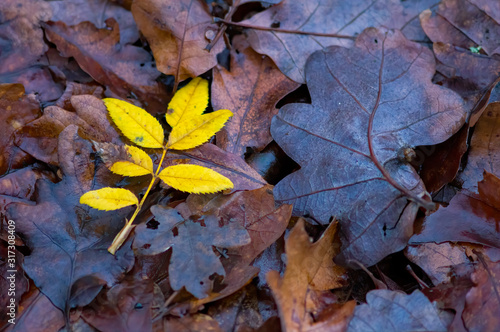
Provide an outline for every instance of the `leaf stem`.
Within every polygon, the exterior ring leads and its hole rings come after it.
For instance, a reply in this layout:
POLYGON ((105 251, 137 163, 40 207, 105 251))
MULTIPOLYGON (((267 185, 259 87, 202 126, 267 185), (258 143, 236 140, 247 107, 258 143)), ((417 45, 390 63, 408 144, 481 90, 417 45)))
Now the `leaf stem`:
POLYGON ((282 33, 297 34, 306 35, 310 35, 322 37, 332 37, 337 38, 354 40, 357 37, 353 36, 330 33, 324 33, 308 31, 294 30, 285 29, 260 26, 256 26, 249 24, 238 22, 233 22, 228 20, 217 18, 213 18, 214 23, 222 23, 226 25, 230 25, 257 30, 270 31, 282 33))
POLYGON ((166 155, 167 150, 164 146, 162 156, 160 162, 156 171, 153 175, 152 179, 143 197, 139 203, 134 213, 130 219, 122 229, 116 236, 113 241, 107 251, 114 255, 116 252, 122 245, 128 237, 134 226, 132 225, 136 217, 141 210, 144 203, 158 176, 161 166, 166 155))

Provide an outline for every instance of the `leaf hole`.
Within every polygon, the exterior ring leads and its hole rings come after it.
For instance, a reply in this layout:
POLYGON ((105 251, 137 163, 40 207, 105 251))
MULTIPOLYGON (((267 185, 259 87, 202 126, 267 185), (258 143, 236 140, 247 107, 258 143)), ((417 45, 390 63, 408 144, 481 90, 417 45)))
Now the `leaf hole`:
POLYGON ((374 41, 377 45, 378 44, 378 40, 376 39, 374 39, 374 41))
POLYGON ((154 219, 153 219, 149 221, 148 221, 146 225, 148 229, 158 229, 158 227, 160 224, 159 222, 154 219))
POLYGON ((275 21, 271 24, 271 28, 278 28, 280 27, 280 23, 279 21, 275 21))
POLYGON ((136 303, 134 307, 134 309, 142 309, 143 307, 144 306, 140 303, 136 303))
POLYGON ((178 227, 174 227, 172 230, 172 233, 174 237, 177 237, 179 233, 178 231, 178 227))

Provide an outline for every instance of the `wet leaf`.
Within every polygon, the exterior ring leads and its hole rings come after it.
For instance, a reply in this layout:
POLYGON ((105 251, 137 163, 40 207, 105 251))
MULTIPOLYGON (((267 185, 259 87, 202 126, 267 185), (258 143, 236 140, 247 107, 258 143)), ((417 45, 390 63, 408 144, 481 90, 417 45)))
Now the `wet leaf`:
POLYGON ((333 216, 339 219, 342 226, 343 259, 355 259, 367 265, 374 264, 388 254, 402 249, 411 235, 416 208, 407 198, 425 205, 421 198, 426 191, 417 173, 405 160, 404 153, 416 145, 433 145, 446 140, 461 127, 465 119, 465 112, 460 97, 451 91, 430 83, 435 68, 433 56, 429 50, 408 40, 398 31, 367 29, 358 37, 355 48, 333 47, 316 53, 309 59, 306 69, 308 86, 313 104, 291 104, 284 106, 273 120, 271 131, 274 139, 292 159, 301 165, 301 169, 285 178, 277 184, 274 192, 278 202, 293 203, 295 215, 309 215, 324 224, 333 216))
POLYGON ((415 235, 410 239, 410 243, 414 244, 430 242, 439 243, 449 241, 458 241, 475 243, 497 248, 500 248, 500 233, 498 232, 500 225, 500 204, 498 192, 498 188, 500 188, 500 179, 489 173, 485 173, 484 180, 480 182, 480 195, 476 194, 467 190, 462 190, 452 199, 447 207, 442 207, 437 211, 426 218, 420 233, 415 235))
POLYGON ((263 57, 251 49, 246 41, 242 37, 236 36, 233 41, 233 48, 231 55, 230 72, 219 64, 214 70, 214 77, 211 90, 211 101, 214 109, 227 108, 235 112, 229 123, 217 134, 217 145, 224 150, 240 156, 244 155, 248 148, 258 152, 273 140, 269 131, 271 119, 278 111, 275 107, 277 102, 288 93, 297 88, 298 84, 290 80, 279 71, 270 58, 263 57))

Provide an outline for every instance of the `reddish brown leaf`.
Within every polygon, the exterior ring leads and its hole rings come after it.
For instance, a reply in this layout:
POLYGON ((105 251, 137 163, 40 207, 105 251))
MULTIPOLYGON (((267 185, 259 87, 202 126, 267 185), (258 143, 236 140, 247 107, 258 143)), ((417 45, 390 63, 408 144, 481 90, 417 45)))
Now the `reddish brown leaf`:
POLYGON ((354 302, 350 302, 338 309, 343 313, 338 317, 332 314, 326 321, 316 322, 311 318, 318 314, 317 303, 310 298, 326 296, 320 292, 342 286, 344 269, 335 265, 332 260, 338 252, 339 246, 334 241, 337 224, 333 223, 327 228, 321 238, 313 244, 304 228, 304 221, 300 220, 291 232, 286 242, 287 266, 282 278, 277 271, 268 272, 267 281, 277 302, 280 313, 282 329, 288 331, 311 331, 322 328, 334 331, 341 331, 347 326, 349 318, 354 308, 354 302))
POLYGON ((485 173, 485 178, 480 184, 480 194, 478 195, 466 190, 462 190, 452 199, 447 207, 442 207, 436 212, 426 218, 421 233, 413 236, 409 242, 413 244, 429 242, 434 242, 439 243, 449 241, 458 241, 475 243, 493 247, 500 248, 500 233, 498 230, 500 223, 500 204, 498 190, 500 184, 500 180, 490 174, 485 173))
MULTIPOLYGON (((423 35, 418 33, 419 26, 411 23, 417 20, 418 14, 438 2, 434 0, 403 2, 387 0, 385 1, 369 2, 358 0, 347 3, 341 0, 318 0, 303 2, 304 1, 283 0, 282 2, 254 16, 245 23, 263 27, 278 26, 283 29, 354 36, 370 26, 384 26, 389 28, 400 29, 410 38, 422 39, 423 35)), ((305 68, 307 57, 316 51, 332 45, 351 46, 353 41, 346 39, 255 30, 248 30, 249 43, 259 53, 269 55, 283 73, 295 81, 302 83, 306 82, 305 68)))
POLYGON ((0 84, 0 175, 11 169, 22 167, 23 163, 27 157, 26 153, 16 148, 13 143, 13 137, 16 132, 28 123, 36 119, 40 114, 39 104, 34 95, 26 95, 23 86, 18 84, 0 84))
POLYGON ((400 292, 387 290, 373 290, 367 294, 367 303, 356 307, 354 314, 347 331, 364 331, 368 330, 379 331, 440 331, 445 332, 452 319, 451 314, 437 308, 436 304, 431 302, 418 290, 409 295, 400 292))
POLYGON ((217 132, 217 145, 224 150, 243 157, 248 147, 253 151, 261 151, 272 139, 269 130, 271 119, 278 111, 275 106, 280 99, 299 86, 282 74, 268 57, 263 57, 252 50, 242 36, 237 36, 233 41, 233 48, 231 55, 230 71, 219 65, 214 70, 211 92, 211 101, 214 109, 229 109, 235 114, 221 131, 217 132))
POLYGON ((475 285, 467 294, 465 308, 461 316, 468 331, 495 331, 500 325, 500 263, 493 263, 482 258, 480 264, 479 262, 476 271, 472 274, 471 279, 475 285))
POLYGON ((355 259, 366 265, 372 265, 390 253, 403 249, 412 231, 412 225, 416 211, 416 204, 408 202, 408 197, 424 206, 425 189, 418 175, 405 159, 405 154, 412 152, 411 147, 419 145, 434 145, 447 139, 461 127, 465 119, 465 113, 460 96, 451 91, 430 82, 435 69, 433 55, 428 49, 408 40, 398 31, 367 29, 358 37, 355 48, 331 47, 310 57, 306 69, 308 86, 313 104, 287 104, 273 120, 271 131, 273 137, 286 153, 303 167, 278 183, 273 191, 278 202, 294 203, 294 215, 309 215, 324 224, 333 216, 339 219, 342 226, 342 259, 355 259))
POLYGON ((105 332, 113 332, 117 331, 130 332, 138 331, 145 332, 152 331, 151 307, 153 300, 153 289, 154 285, 152 281, 147 279, 142 279, 138 276, 127 276, 121 283, 102 293, 96 298, 94 302, 84 309, 82 315, 86 322, 90 324, 100 331, 105 332))
POLYGON ((462 188, 477 192, 477 184, 483 177, 483 172, 486 171, 500 178, 500 102, 490 103, 477 123, 470 144, 467 160, 467 166, 463 172, 458 176, 463 182, 462 188))
POLYGON ((437 59, 440 63, 438 70, 445 78, 438 83, 453 90, 461 95, 466 103, 466 108, 470 115, 469 126, 474 126, 488 104, 488 100, 492 90, 500 78, 500 56, 489 57, 481 54, 476 54, 454 47, 449 44, 434 43, 434 52, 437 59))
POLYGON ((460 245, 447 242, 440 244, 430 243, 426 243, 416 246, 408 246, 405 251, 405 253, 408 259, 423 269, 430 278, 434 285, 451 282, 451 278, 464 273, 463 269, 459 270, 462 272, 457 273, 457 266, 469 266, 468 273, 472 272, 473 267, 466 253, 466 248, 460 245))
POLYGON ((143 49, 127 44, 120 44, 120 34, 118 24, 114 19, 108 19, 106 23, 108 28, 99 29, 89 22, 83 22, 74 26, 68 26, 62 22, 50 22, 44 25, 48 39, 55 44, 60 52, 67 57, 74 57, 82 69, 100 83, 106 86, 114 93, 123 98, 127 98, 134 93, 138 100, 146 105, 147 109, 154 113, 164 110, 168 95, 162 85, 155 81, 160 74, 156 69, 148 52, 143 49))
POLYGON ((76 112, 70 112, 56 106, 50 106, 45 108, 43 116, 24 127, 17 133, 16 144, 23 150, 27 152, 39 160, 55 165, 58 164, 58 136, 66 127, 73 124, 78 126, 81 133, 87 138, 101 142, 113 142, 117 144, 121 142, 118 134, 108 119, 108 112, 103 102, 94 96, 86 95, 80 96, 71 96, 70 101, 76 112))
POLYGON ((424 150, 417 151, 417 158, 415 163, 420 164, 421 168, 419 174, 423 181, 428 192, 432 194, 437 192, 445 185, 453 181, 456 176, 459 169, 462 158, 468 148, 467 144, 467 140, 469 132, 469 124, 464 124, 462 128, 450 138, 444 142, 424 150))
POLYGON ((152 50, 159 70, 168 75, 175 75, 181 81, 190 77, 195 77, 209 70, 217 64, 216 56, 225 48, 224 42, 221 37, 210 51, 205 49, 210 41, 206 38, 207 32, 215 34, 218 28, 212 21, 211 17, 202 1, 198 0, 146 0, 142 1, 133 1, 132 12, 140 30, 147 39, 152 50))
POLYGON ((473 4, 473 1, 461 0, 442 0, 439 5, 435 17, 428 11, 422 14, 421 19, 422 26, 428 37, 434 42, 440 42, 449 43, 466 49, 479 46, 489 55, 496 54, 500 54, 500 23, 495 20, 479 7, 473 4))
POLYGON ((231 192, 257 189, 263 187, 267 182, 239 156, 228 152, 224 151, 215 145, 211 144, 205 144, 194 149, 183 151, 177 151, 171 150, 168 152, 162 167, 166 167, 174 164, 185 163, 198 165, 210 168, 227 177, 233 182, 234 186, 231 192))
POLYGON ((60 168, 64 176, 62 181, 55 184, 46 180, 38 180, 36 187, 36 204, 12 203, 7 207, 7 217, 16 221, 16 232, 24 237, 28 246, 32 250, 30 255, 25 258, 23 266, 27 274, 44 294, 60 309, 67 312, 70 308, 70 304, 74 299, 76 289, 71 288, 79 279, 90 276, 96 276, 111 286, 126 271, 132 267, 133 259, 130 255, 130 249, 125 246, 114 256, 107 252, 107 248, 122 225, 125 218, 130 212, 130 208, 109 212, 105 212, 83 207, 79 203, 80 196, 87 191, 103 185, 94 180, 94 172, 99 170, 94 168, 94 162, 89 158, 92 151, 91 143, 78 137, 78 127, 71 125, 60 134, 58 151, 60 168), (48 256, 53 264, 47 264, 48 256))

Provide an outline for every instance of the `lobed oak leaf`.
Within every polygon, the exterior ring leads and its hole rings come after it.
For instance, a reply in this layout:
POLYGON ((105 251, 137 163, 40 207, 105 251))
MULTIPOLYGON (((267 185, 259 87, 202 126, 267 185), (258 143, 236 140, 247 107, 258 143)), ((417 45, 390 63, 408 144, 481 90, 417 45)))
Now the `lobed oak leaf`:
POLYGON ((157 120, 143 109, 124 101, 112 98, 105 98, 103 100, 113 121, 126 137, 136 144, 143 147, 150 148, 159 148, 163 147, 164 137, 163 129, 157 120))
POLYGON ((186 118, 175 126, 172 130, 168 139, 167 147, 171 149, 180 150, 185 150, 194 148, 206 142, 222 128, 229 118, 233 116, 232 112, 228 110, 219 110, 217 111, 192 118, 186 118))
MULTIPOLYGON (((403 1, 385 0, 374 2, 367 2, 363 0, 355 0, 348 3, 342 0, 317 0, 305 1, 283 0, 278 4, 257 14, 243 22, 251 25, 267 27, 277 24, 282 29, 321 33, 346 35, 354 37, 365 29, 374 26, 382 26, 394 29, 401 29, 407 38, 413 38, 419 41, 425 37, 416 18, 421 11, 436 4, 438 0, 412 1, 403 1)), ((347 47, 352 45, 352 39, 327 37, 303 34, 285 33, 274 31, 264 31, 256 29, 250 29, 247 33, 249 42, 256 52, 269 56, 283 73, 291 79, 302 84, 306 81, 305 67, 307 58, 314 52, 333 45, 337 45, 347 47)))
POLYGON ((131 160, 122 160, 114 162, 110 168, 111 172, 125 176, 140 176, 149 174, 153 174, 153 163, 151 159, 147 153, 137 147, 126 145, 124 148, 127 154, 127 157, 131 160))
POLYGON ((175 165, 163 169, 158 175, 160 179, 173 188, 183 191, 193 193, 213 193, 219 191, 233 188, 233 183, 229 179, 213 170, 212 169, 196 165, 175 165))
POLYGON ((120 188, 111 188, 107 187, 109 188, 104 188, 87 192, 81 196, 80 200, 80 204, 85 204, 99 210, 103 210, 107 211, 120 209, 127 206, 139 204, 138 198, 130 191, 126 189, 120 188))
POLYGON ((466 113, 461 98, 451 90, 432 84, 431 79, 435 71, 434 57, 429 49, 407 40, 399 31, 369 28, 359 35, 353 48, 332 47, 317 52, 309 58, 306 69, 308 86, 313 104, 289 104, 284 106, 273 120, 271 130, 272 136, 288 155, 303 167, 278 183, 274 190, 277 201, 294 204, 294 215, 309 215, 324 224, 334 215, 342 225, 343 250, 338 260, 344 262, 350 259, 355 259, 366 265, 371 265, 393 252, 403 249, 412 233, 412 224, 418 207, 411 201, 430 207, 421 197, 427 194, 416 171, 404 160, 404 152, 415 146, 436 144, 445 141, 463 125, 466 113))
POLYGON ((202 115, 208 104, 208 81, 199 77, 196 77, 185 86, 176 92, 169 103, 167 112, 165 116, 168 124, 173 128, 184 120, 187 121, 202 115))
POLYGON ((269 272, 266 278, 276 300, 280 312, 282 331, 313 331, 317 329, 342 330, 346 327, 355 305, 353 300, 337 308, 342 314, 338 316, 333 314, 325 321, 317 322, 314 317, 320 309, 317 302, 310 298, 327 296, 328 290, 342 286, 344 279, 343 275, 346 271, 341 267, 337 266, 333 263, 333 259, 339 251, 339 245, 333 242, 337 227, 337 222, 331 223, 318 241, 312 244, 310 238, 305 229, 302 218, 291 231, 285 245, 285 249, 287 257, 287 266, 282 278, 277 270, 269 272))
POLYGON ((152 254, 165 251, 172 247, 172 255, 169 267, 169 278, 171 286, 174 290, 179 290, 184 287, 189 292, 199 299, 207 297, 212 288, 213 281, 210 277, 215 273, 221 276, 225 276, 225 271, 219 259, 213 251, 212 246, 223 247, 221 248, 245 245, 250 241, 247 231, 235 222, 219 228, 219 222, 215 216, 204 216, 199 220, 186 220, 175 210, 157 205, 155 205, 150 209, 159 225, 156 229, 149 228, 144 224, 137 226, 135 230, 137 234, 133 244, 134 248, 143 254, 152 254))

